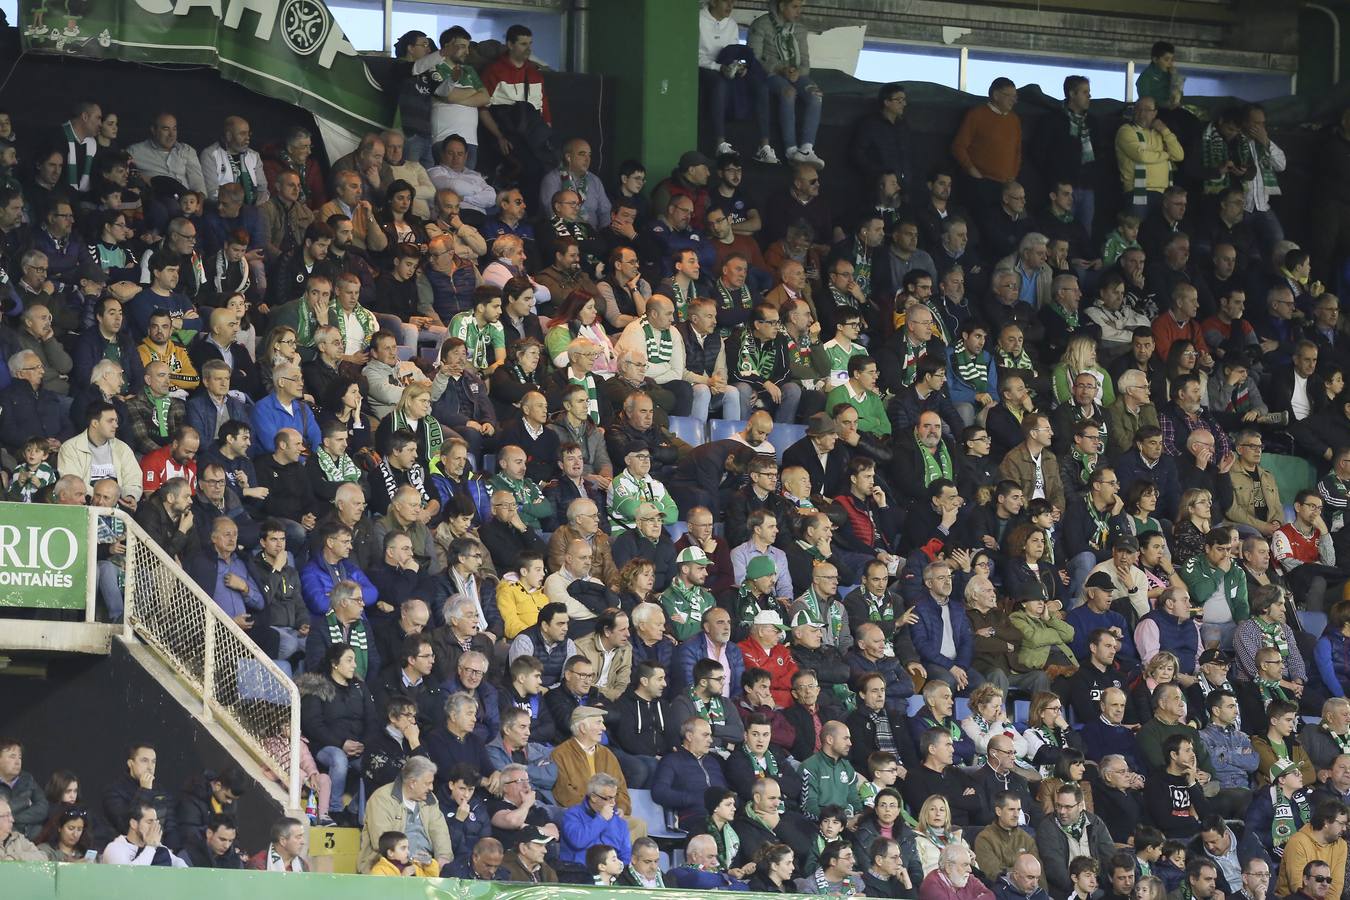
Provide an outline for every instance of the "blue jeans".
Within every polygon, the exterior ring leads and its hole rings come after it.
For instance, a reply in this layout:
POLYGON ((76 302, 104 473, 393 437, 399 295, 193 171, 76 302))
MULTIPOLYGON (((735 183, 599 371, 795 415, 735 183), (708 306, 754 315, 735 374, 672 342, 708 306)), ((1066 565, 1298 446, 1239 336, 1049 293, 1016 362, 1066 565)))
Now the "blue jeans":
POLYGON ((820 122, 823 98, 812 92, 813 82, 807 77, 801 77, 794 83, 778 75, 771 75, 767 81, 768 87, 777 98, 781 131, 785 148, 797 147, 814 143, 820 122), (799 140, 798 136, 797 108, 800 104, 803 110, 799 140))
POLYGON ((100 560, 97 566, 97 583, 98 595, 107 609, 109 622, 116 623, 122 621, 124 610, 124 599, 123 592, 119 579, 122 570, 109 560, 100 560))
POLYGON ((432 152, 432 140, 430 135, 405 133, 405 144, 404 159, 418 162, 428 169, 436 165, 432 152))
POLYGON ((1098 561, 1093 553, 1085 551, 1073 556, 1069 559, 1066 566, 1070 579, 1067 591, 1068 602, 1064 605, 1067 607, 1080 605, 1082 589, 1092 569, 1096 566, 1098 561))
POLYGON ((1082 224, 1090 239, 1093 234, 1093 226, 1095 214, 1095 193, 1094 189, 1076 187, 1074 193, 1073 213, 1076 220, 1082 224))
POLYGON ((802 397, 802 390, 800 384, 793 382, 787 382, 779 386, 782 398, 774 415, 774 422, 792 423, 796 421, 797 410, 802 397))
POLYGON ((1284 230, 1273 209, 1265 211, 1254 211, 1245 214, 1257 236, 1259 253, 1262 259, 1268 260, 1272 249, 1277 242, 1284 240, 1284 230))
MULTIPOLYGON (((721 72, 700 68, 699 73, 700 86, 708 98, 710 118, 713 124, 715 136, 720 139, 725 138, 726 130, 726 111, 731 80, 723 76, 721 72)), ((766 79, 754 79, 749 76, 743 76, 748 79, 752 94, 754 114, 760 140, 764 142, 768 140, 769 130, 769 85, 766 79)))
POLYGON ((734 421, 743 419, 742 410, 748 408, 750 388, 747 384, 727 385, 714 397, 708 385, 696 384, 691 387, 693 398, 690 417, 706 422, 713 408, 720 410, 719 418, 734 421))
POLYGON ((320 749, 314 756, 316 760, 329 774, 332 784, 332 788, 329 806, 329 812, 341 812, 343 808, 342 798, 346 788, 350 759, 340 747, 328 746, 320 749))

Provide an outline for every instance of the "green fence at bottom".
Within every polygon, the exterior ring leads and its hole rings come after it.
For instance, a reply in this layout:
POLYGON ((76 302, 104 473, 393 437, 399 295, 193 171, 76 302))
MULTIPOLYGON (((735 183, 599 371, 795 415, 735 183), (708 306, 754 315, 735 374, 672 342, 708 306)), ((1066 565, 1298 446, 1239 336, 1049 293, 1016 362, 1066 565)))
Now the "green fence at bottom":
MULTIPOLYGON (((559 900, 637 900, 651 896, 651 891, 627 888, 604 888, 555 884, 539 886, 440 879, 404 878, 322 874, 288 875, 266 872, 233 872, 192 869, 174 869, 92 864, 20 863, 0 863, 0 897, 22 900, 190 900, 356 900, 361 897, 389 900, 559 900)), ((664 899, 712 900, 714 893, 671 889, 660 892, 664 899)))

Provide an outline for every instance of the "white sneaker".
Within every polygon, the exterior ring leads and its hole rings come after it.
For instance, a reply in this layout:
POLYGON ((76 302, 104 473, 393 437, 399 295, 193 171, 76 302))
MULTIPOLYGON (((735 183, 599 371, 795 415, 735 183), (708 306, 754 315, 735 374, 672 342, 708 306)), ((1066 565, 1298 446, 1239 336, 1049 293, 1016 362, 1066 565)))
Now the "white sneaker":
POLYGON ((720 156, 724 154, 733 154, 736 152, 733 146, 728 142, 724 140, 718 144, 715 155, 720 156))
POLYGON ((80 32, 77 26, 69 25, 64 30, 62 33, 65 37, 72 38, 79 36, 80 32))
POLYGON ((807 144, 801 146, 795 159, 800 162, 806 163, 814 166, 823 169, 825 165, 823 160, 818 157, 815 153, 812 145, 807 144))
POLYGON ((779 164, 780 161, 771 145, 766 144, 760 147, 754 157, 755 161, 767 164, 774 165, 779 164))

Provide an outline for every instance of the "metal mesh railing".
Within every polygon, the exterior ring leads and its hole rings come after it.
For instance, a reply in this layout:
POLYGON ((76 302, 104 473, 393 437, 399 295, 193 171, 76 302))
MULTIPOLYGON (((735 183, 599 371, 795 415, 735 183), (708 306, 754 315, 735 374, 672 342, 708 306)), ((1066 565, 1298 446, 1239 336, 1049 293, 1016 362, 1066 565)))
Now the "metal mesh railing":
POLYGON ((125 620, 128 630, 156 652, 181 677, 202 702, 202 717, 216 720, 229 729, 259 763, 280 776, 288 791, 290 808, 300 809, 299 732, 299 695, 294 683, 207 594, 125 513, 116 510, 127 526, 126 551, 125 620))

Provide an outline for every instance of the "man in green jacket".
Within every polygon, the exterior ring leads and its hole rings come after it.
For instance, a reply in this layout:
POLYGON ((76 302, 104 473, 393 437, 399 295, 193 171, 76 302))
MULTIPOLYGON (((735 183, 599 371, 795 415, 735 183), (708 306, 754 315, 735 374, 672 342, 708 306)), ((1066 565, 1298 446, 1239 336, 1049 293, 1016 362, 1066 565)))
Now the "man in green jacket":
POLYGON ((1205 535, 1204 553, 1191 558, 1180 568, 1179 573, 1194 601, 1203 607, 1202 635, 1206 643, 1217 640, 1221 646, 1231 644, 1231 636, 1238 623, 1250 617, 1247 580, 1243 568, 1235 564, 1233 553, 1239 546, 1235 529, 1228 527, 1214 527, 1205 535))
POLYGON ((802 764, 803 784, 801 811, 812 818, 818 818, 822 806, 836 805, 842 807, 849 819, 863 811, 863 802, 859 790, 857 774, 847 757, 851 750, 851 738, 847 726, 838 721, 828 721, 821 728, 821 749, 802 764))
POLYGON ((542 489, 525 475, 527 460, 526 452, 519 446, 507 445, 498 452, 498 472, 489 483, 489 489, 509 491, 517 501, 521 519, 530 529, 540 530, 542 521, 552 517, 555 511, 554 504, 544 496, 542 489))
POLYGON ((706 581, 710 560, 699 546, 690 546, 681 551, 676 558, 678 573, 660 597, 660 602, 669 620, 671 633, 677 642, 683 642, 700 633, 704 614, 716 604, 713 596, 703 585, 706 581))
POLYGON ((1186 724, 1187 707, 1184 693, 1176 681, 1157 686, 1154 693, 1155 718, 1143 725, 1137 735, 1137 743, 1140 751, 1150 768, 1150 774, 1157 774, 1165 768, 1167 760, 1162 748, 1163 743, 1170 734, 1182 734, 1191 739, 1199 769, 1195 778, 1204 788, 1207 798, 1216 795, 1220 785, 1215 778, 1216 773, 1208 751, 1195 729, 1186 724))

